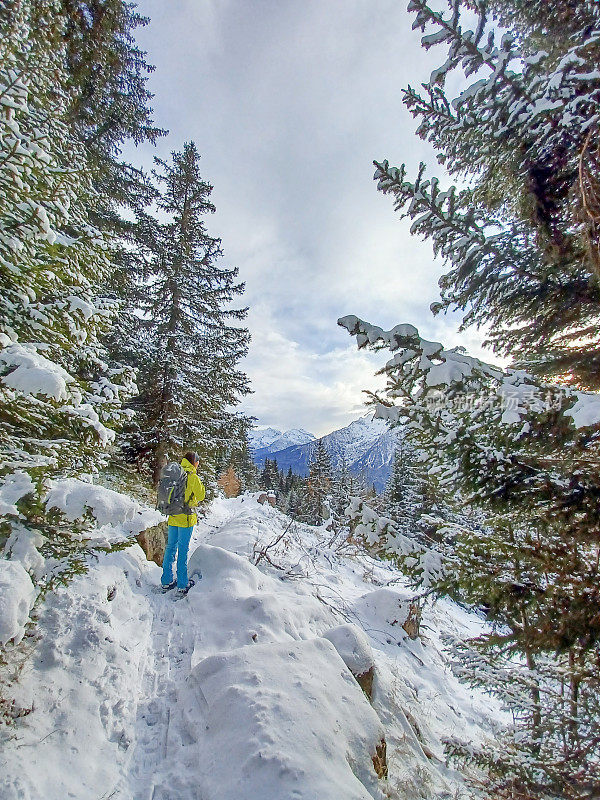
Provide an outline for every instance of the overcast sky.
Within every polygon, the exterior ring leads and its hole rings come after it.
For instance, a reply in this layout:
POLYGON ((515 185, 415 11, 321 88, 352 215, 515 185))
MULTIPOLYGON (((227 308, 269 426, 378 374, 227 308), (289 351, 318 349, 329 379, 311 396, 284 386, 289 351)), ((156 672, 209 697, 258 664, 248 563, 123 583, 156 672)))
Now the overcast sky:
POLYGON ((338 317, 351 313, 384 327, 410 321, 428 338, 474 347, 480 340, 475 334, 458 336, 456 318, 432 318, 428 305, 438 297, 437 281, 443 266, 433 261, 430 245, 409 236, 408 223, 399 220, 390 199, 375 191, 372 160, 388 158, 395 166, 405 161, 413 175, 423 159, 439 174, 432 149, 415 135, 415 123, 403 107, 401 88, 425 82, 442 54, 424 53, 403 0, 140 0, 138 9, 152 19, 148 27, 139 30, 136 38, 156 68, 150 79, 156 122, 171 131, 156 149, 147 147, 127 155, 148 166, 153 154, 164 156, 194 139, 202 156, 203 176, 213 184, 216 214, 206 221, 211 234, 222 238, 226 264, 238 267, 245 283, 252 345, 244 366, 255 392, 242 406, 262 423, 282 428, 303 427, 319 436, 343 426, 364 412, 362 390, 377 385, 373 375, 383 358, 358 352, 348 334, 335 324, 338 317))

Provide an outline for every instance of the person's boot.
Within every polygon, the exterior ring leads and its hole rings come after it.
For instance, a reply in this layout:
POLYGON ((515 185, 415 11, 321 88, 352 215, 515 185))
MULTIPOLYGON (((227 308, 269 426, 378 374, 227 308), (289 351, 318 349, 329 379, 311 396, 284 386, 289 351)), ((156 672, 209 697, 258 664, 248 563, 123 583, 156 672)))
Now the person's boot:
POLYGON ((178 581, 174 580, 171 583, 167 584, 162 584, 161 582, 161 591, 164 593, 176 587, 178 581))
POLYGON ((178 589, 177 592, 178 597, 184 597, 195 584, 195 580, 190 580, 185 588, 178 589))

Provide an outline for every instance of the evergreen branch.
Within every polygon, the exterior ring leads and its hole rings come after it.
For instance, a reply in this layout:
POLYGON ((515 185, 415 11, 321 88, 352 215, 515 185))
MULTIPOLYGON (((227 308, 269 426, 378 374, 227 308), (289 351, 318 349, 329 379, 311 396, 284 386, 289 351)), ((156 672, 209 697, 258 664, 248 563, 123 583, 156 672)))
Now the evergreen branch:
POLYGON ((445 65, 434 72, 432 84, 436 82, 446 74, 449 69, 457 67, 461 60, 467 60, 466 73, 468 75, 485 65, 492 71, 495 83, 498 79, 511 89, 515 97, 529 100, 522 84, 518 82, 516 74, 506 74, 506 65, 512 56, 511 41, 507 36, 503 37, 504 58, 499 61, 497 49, 493 48, 494 36, 491 32, 486 49, 479 49, 478 44, 482 37, 487 23, 487 14, 486 3, 481 1, 477 3, 475 8, 478 18, 478 24, 475 36, 470 32, 463 34, 460 24, 460 7, 462 0, 452 0, 452 20, 446 20, 441 12, 436 12, 430 9, 426 0, 410 0, 408 11, 418 13, 412 29, 420 28, 423 32, 427 23, 437 25, 445 35, 443 40, 433 36, 433 41, 423 37, 423 45, 426 50, 442 41, 448 41, 452 43, 448 60, 445 65))

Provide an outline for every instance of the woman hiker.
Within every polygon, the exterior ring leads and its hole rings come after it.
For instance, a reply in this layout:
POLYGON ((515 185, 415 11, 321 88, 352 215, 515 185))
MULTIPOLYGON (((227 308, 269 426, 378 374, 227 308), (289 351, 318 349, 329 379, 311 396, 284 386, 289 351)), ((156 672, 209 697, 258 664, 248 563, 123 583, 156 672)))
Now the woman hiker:
POLYGON ((196 472, 199 462, 199 455, 194 452, 187 452, 181 462, 181 466, 187 475, 187 480, 184 499, 191 512, 172 515, 168 516, 168 540, 164 554, 161 587, 164 592, 176 587, 181 596, 185 595, 194 584, 193 580, 188 581, 187 562, 188 550, 193 528, 197 523, 197 514, 191 510, 205 499, 205 488, 196 472), (173 562, 177 551, 177 564, 176 579, 173 578, 173 562))

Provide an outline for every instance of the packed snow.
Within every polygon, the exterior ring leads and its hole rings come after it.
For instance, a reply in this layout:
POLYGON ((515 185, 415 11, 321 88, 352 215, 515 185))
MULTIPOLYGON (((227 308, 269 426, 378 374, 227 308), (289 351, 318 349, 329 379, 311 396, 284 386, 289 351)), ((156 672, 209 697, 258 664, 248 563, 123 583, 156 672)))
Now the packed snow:
MULTIPOLYGON (((478 617, 445 600, 424 606, 420 636, 412 640, 401 626, 412 594, 391 564, 377 561, 344 542, 331 541, 331 532, 294 523, 253 494, 231 500, 218 499, 193 533, 189 570, 196 582, 185 599, 158 592, 161 568, 146 560, 140 546, 97 555, 87 573, 49 595, 41 610, 33 654, 11 690, 17 708, 34 709, 3 731, 5 763, 0 778, 2 800, 37 800, 41 797, 110 798, 114 800, 281 800, 337 800, 341 798, 443 798, 453 796, 462 779, 444 764, 443 738, 452 736, 468 742, 482 741, 501 714, 491 699, 460 684, 448 668, 442 637, 478 635, 484 624, 478 617), (375 665, 371 703, 352 676, 375 665), (387 747, 387 779, 375 772, 384 736, 387 747)), ((63 509, 92 507, 105 524, 92 484, 85 504, 83 486, 54 487, 54 499, 63 509)), ((111 493, 102 502, 116 503, 111 493)))
POLYGON ((200 708, 206 725, 206 733, 198 754, 202 762, 202 793, 214 800, 230 800, 234 798, 280 798, 336 800, 365 800, 383 798, 371 760, 385 733, 380 720, 331 643, 322 638, 312 638, 285 644, 266 644, 240 648, 206 658, 192 670, 189 681, 195 692, 197 704, 192 712, 200 708))

